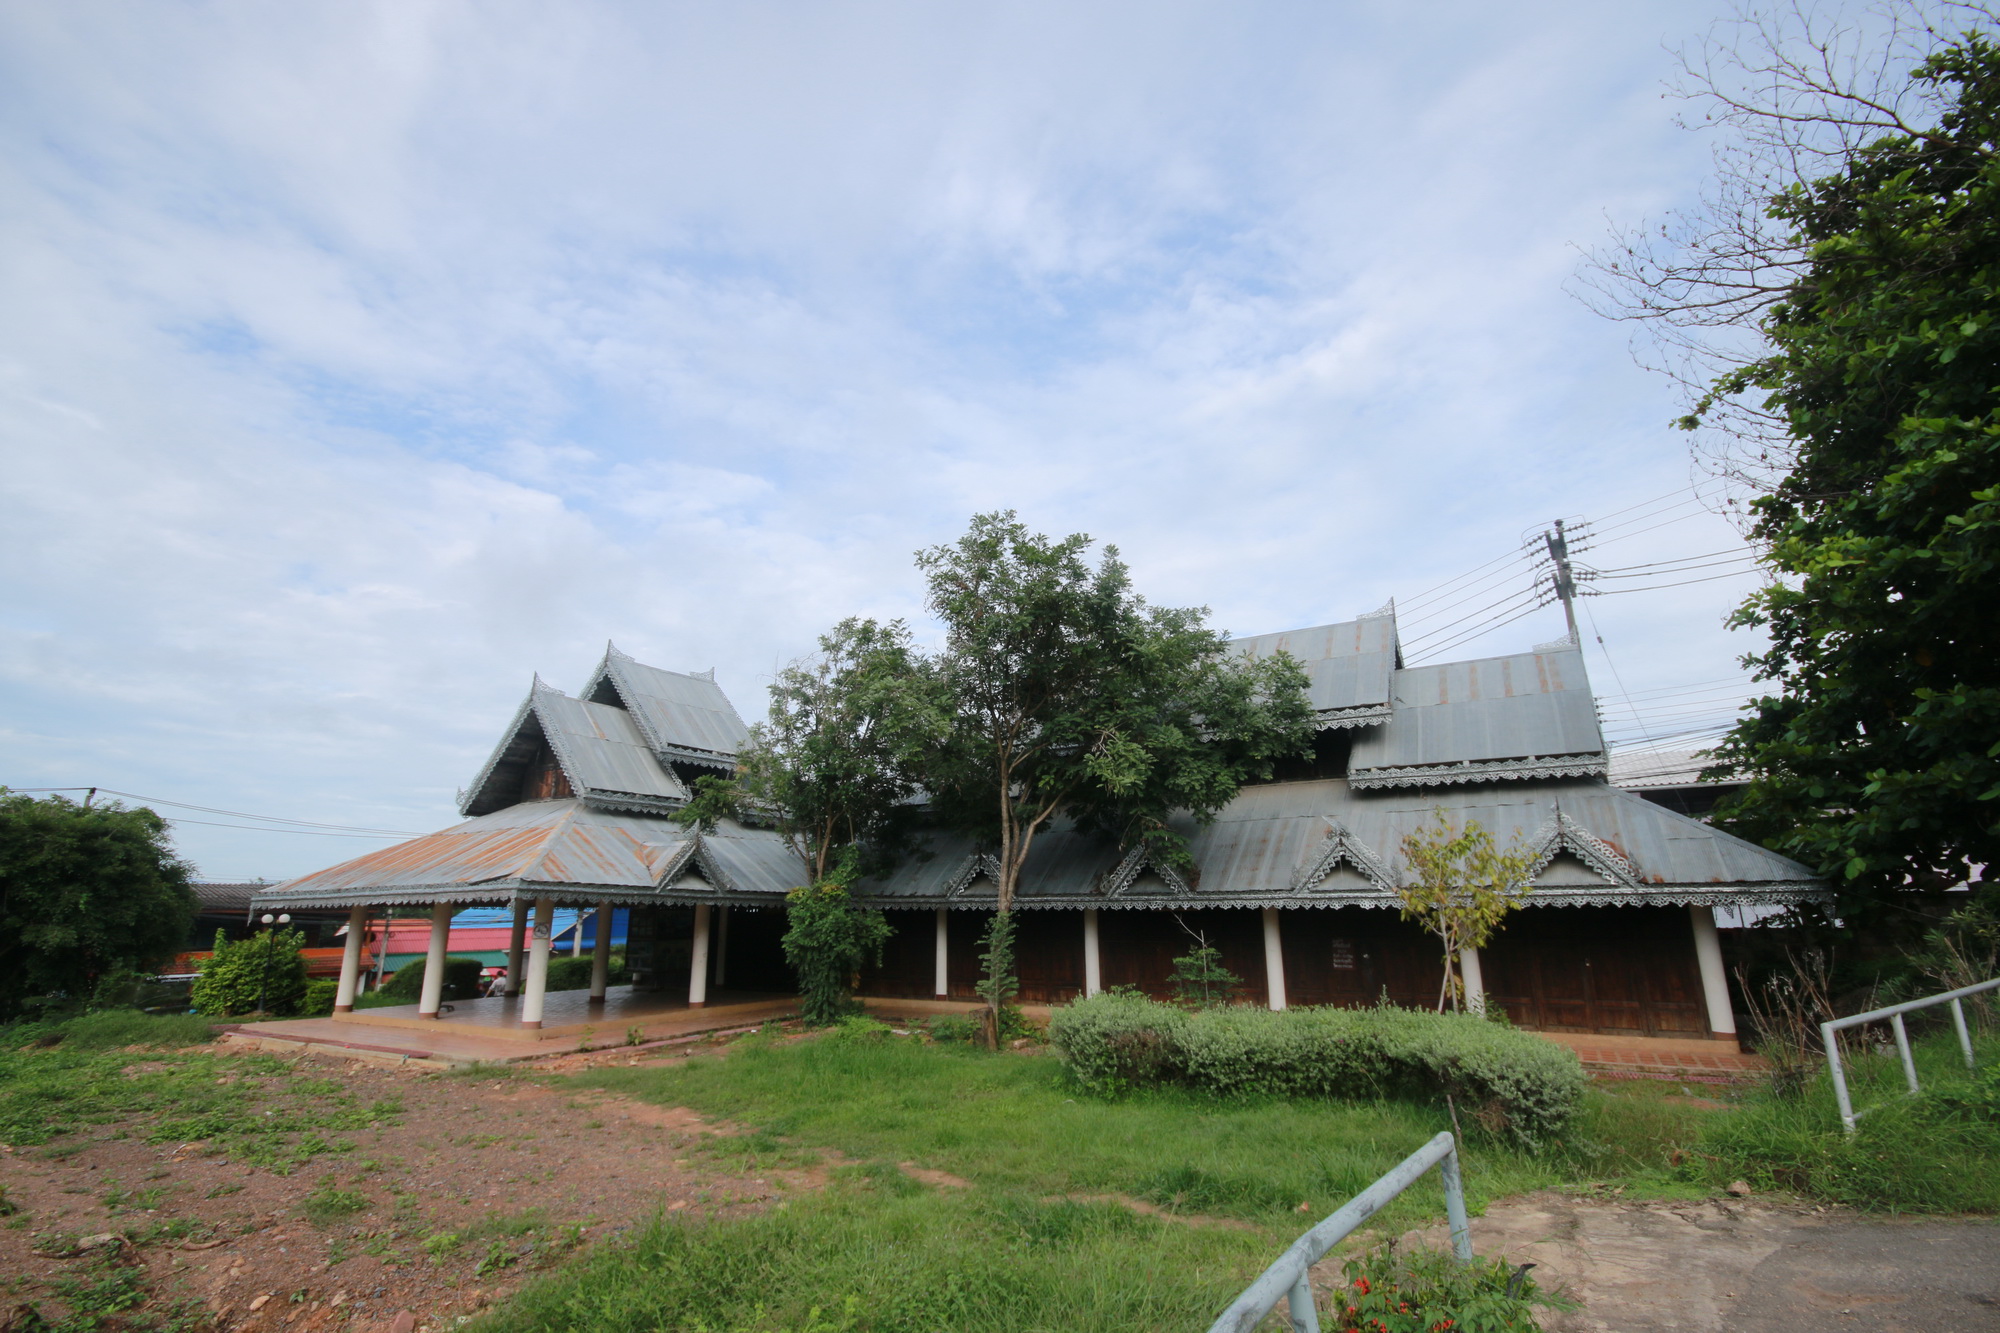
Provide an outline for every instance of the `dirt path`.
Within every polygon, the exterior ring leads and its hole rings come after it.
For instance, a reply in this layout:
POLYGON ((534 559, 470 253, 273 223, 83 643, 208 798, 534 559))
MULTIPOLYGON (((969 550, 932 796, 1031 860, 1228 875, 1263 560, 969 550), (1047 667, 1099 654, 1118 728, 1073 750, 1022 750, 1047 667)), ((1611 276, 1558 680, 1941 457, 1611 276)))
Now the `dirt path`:
POLYGON ((298 1076, 335 1079, 364 1100, 393 1099, 403 1108, 393 1121, 369 1129, 351 1151, 311 1158, 288 1175, 231 1160, 206 1144, 150 1144, 116 1124, 96 1126, 49 1149, 26 1147, 0 1152, 0 1184, 16 1212, 0 1230, 0 1330, 33 1326, 22 1306, 33 1303, 51 1320, 80 1300, 116 1305, 115 1280, 143 1281, 155 1312, 180 1301, 204 1308, 222 1329, 404 1333, 451 1327, 453 1317, 479 1309, 575 1247, 641 1224, 658 1210, 717 1216, 755 1209, 811 1183, 795 1172, 741 1172, 739 1162, 711 1148, 724 1140, 693 1114, 520 1079, 479 1079, 311 1056, 293 1066, 298 1076))
MULTIPOLYGON (((1561 1288, 1581 1307, 1545 1320, 1548 1333, 1798 1333, 1804 1330, 1898 1330, 1902 1333, 1981 1333, 2000 1329, 2000 1225, 1991 1220, 1889 1220, 1771 1200, 1637 1201, 1595 1200, 1546 1191, 1499 1203, 1472 1223, 1475 1252, 1538 1265, 1533 1275, 1546 1288, 1561 1288)), ((1441 1227, 1410 1236, 1445 1245, 1441 1227)), ((1337 1264, 1325 1279, 1338 1281, 1337 1264)))

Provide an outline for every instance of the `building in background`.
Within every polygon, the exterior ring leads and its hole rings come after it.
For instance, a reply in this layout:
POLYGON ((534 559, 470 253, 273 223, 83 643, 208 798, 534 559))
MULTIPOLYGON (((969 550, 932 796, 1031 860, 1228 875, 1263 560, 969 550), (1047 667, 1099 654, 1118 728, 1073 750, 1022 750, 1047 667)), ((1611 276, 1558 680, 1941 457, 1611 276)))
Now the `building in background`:
MULTIPOLYGON (((1502 844, 1530 848, 1536 867, 1534 894, 1490 947, 1462 959, 1470 986, 1532 1029, 1734 1040, 1735 1027, 1716 929, 1716 909, 1773 909, 1822 898, 1825 890, 1803 866, 1722 832, 1641 790, 1616 785, 1579 647, 1570 638, 1512 655, 1413 667, 1402 662, 1393 607, 1349 622, 1237 641, 1245 654, 1288 652, 1305 664, 1319 724, 1312 752, 1245 790, 1206 827, 1186 826, 1197 871, 1188 875, 1106 840, 1057 825, 1037 840, 1017 897, 1021 998, 1051 1004, 1117 984, 1165 995, 1174 957, 1211 943, 1263 1004, 1435 1004, 1443 971, 1434 944, 1398 915, 1402 840, 1440 812, 1456 826, 1475 819, 1502 844)), ((479 907, 501 913, 510 957, 550 953, 569 911, 622 917, 634 987, 705 1004, 714 989, 789 990, 780 948, 784 898, 804 869, 774 831, 727 821, 704 833, 672 819, 701 773, 729 772, 748 731, 712 676, 648 668, 612 648, 574 698, 537 681, 461 802, 465 822, 257 893, 253 906, 349 912, 358 931, 391 907, 429 909, 427 948, 453 949, 454 916, 479 907)), ((984 850, 941 832, 889 877, 856 888, 897 927, 883 964, 862 978, 869 994, 972 1000, 978 936, 995 905, 994 862, 984 850)), ((513 966, 520 1024, 539 1027, 543 1006, 533 967, 513 966)))

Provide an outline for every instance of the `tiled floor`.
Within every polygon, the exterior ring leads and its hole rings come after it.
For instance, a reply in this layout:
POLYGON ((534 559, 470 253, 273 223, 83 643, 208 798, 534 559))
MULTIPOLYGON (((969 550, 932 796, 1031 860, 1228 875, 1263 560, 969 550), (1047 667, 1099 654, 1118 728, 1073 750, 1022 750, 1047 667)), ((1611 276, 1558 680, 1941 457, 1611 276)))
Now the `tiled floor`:
MULTIPOLYGON (((234 1030, 243 1040, 280 1042, 381 1054, 385 1056, 458 1062, 516 1060, 576 1050, 586 1042, 599 1047, 624 1043, 631 1027, 647 1042, 760 1023, 796 1012, 796 1001, 790 997, 719 995, 715 1004, 694 1010, 684 1004, 629 1004, 614 1007, 615 991, 598 1017, 542 1029, 541 1039, 524 1038, 521 1030, 501 1027, 512 1001, 470 1001, 441 1020, 416 1020, 413 1006, 361 1011, 339 1018, 302 1019, 244 1025, 234 1030), (383 1015, 388 1021, 367 1022, 372 1015, 383 1015)), ((556 995, 575 995, 587 1002, 587 992, 557 992, 544 1016, 554 1016, 556 995)))

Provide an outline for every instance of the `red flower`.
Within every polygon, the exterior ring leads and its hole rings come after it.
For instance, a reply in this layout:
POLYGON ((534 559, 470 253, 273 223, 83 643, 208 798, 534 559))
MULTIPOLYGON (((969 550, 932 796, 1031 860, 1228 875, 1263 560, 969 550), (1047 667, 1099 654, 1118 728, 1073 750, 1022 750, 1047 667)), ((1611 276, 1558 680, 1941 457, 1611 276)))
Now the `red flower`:
POLYGON ((1359 1293, 1365 1296, 1370 1293, 1371 1288, 1368 1280, 1365 1276, 1357 1279, 1355 1286, 1359 1293))

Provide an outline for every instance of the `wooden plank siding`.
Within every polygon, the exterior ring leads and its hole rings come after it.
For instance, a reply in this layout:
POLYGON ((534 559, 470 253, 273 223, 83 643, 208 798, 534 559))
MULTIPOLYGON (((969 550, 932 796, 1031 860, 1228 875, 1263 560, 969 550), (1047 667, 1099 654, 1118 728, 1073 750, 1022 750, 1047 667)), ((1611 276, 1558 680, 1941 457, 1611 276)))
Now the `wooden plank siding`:
MULTIPOLYGON (((1524 909, 1481 954, 1486 990, 1518 1026, 1547 1030, 1680 1037, 1709 1036, 1686 908, 1564 908, 1524 909)), ((1436 942, 1390 910, 1342 908, 1282 912, 1280 920, 1288 1004, 1362 1007, 1383 1000, 1405 1007, 1435 1008, 1442 970, 1436 942)), ((1101 911, 1100 948, 1105 986, 1129 985, 1157 998, 1169 998, 1172 960, 1194 949, 1198 933, 1221 950, 1225 965, 1243 981, 1243 1002, 1268 1004, 1260 915, 1250 910, 1101 911)), ((1022 1002, 1059 1005, 1082 993, 1083 925, 1081 912, 1025 910, 1017 913, 1017 972, 1022 1002)), ((934 993, 934 918, 931 910, 886 912, 894 929, 881 966, 863 972, 862 993, 899 998, 931 998, 934 993)), ((979 941, 990 912, 949 911, 949 999, 976 1001, 979 941)))
POLYGON ((1501 935, 1481 954, 1486 990, 1517 1025, 1545 1030, 1697 1038, 1710 1037, 1688 909, 1681 907, 1567 907, 1525 910, 1510 920, 1501 935))

